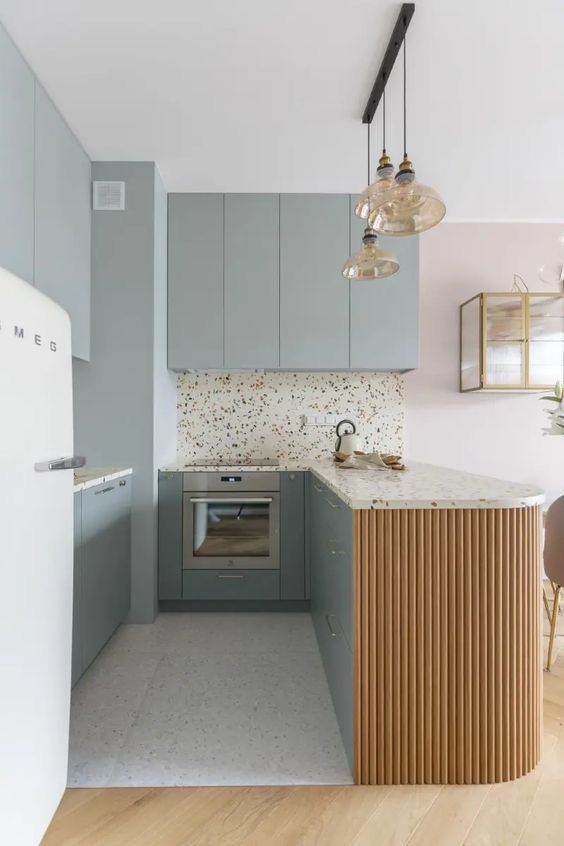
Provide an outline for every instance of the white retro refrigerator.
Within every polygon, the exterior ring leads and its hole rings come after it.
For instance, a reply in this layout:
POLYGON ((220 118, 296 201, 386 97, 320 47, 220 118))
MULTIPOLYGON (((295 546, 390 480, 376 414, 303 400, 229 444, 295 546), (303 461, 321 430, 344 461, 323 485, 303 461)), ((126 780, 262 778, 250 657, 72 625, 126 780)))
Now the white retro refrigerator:
POLYGON ((71 345, 69 316, 60 307, 29 284, 0 268, 0 743, 0 843, 12 846, 38 846, 61 797, 66 784, 70 701, 73 554, 73 467, 83 462, 73 456, 71 345))

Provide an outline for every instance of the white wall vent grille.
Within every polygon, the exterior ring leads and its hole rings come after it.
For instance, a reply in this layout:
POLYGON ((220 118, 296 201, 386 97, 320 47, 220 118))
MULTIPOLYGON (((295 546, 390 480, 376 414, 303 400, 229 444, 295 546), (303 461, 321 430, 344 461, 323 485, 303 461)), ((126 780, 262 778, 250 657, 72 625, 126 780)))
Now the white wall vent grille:
POLYGON ((121 211, 125 209, 125 182, 121 181, 93 181, 93 210, 121 211))

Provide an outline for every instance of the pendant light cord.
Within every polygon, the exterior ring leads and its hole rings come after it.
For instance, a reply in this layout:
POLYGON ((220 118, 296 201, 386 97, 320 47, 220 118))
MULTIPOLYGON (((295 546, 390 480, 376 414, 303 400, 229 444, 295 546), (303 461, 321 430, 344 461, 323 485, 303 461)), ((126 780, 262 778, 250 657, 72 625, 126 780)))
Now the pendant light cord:
POLYGON ((370 185, 370 158, 371 154, 370 139, 370 121, 367 124, 367 184, 370 185))
POLYGON ((403 129, 404 143, 404 159, 407 159, 407 145, 406 138, 407 134, 406 129, 406 60, 406 33, 404 33, 403 52, 403 121, 404 125, 403 129))
POLYGON ((385 77, 385 73, 384 76, 383 102, 383 147, 382 151, 385 156, 386 153, 386 98, 385 77))

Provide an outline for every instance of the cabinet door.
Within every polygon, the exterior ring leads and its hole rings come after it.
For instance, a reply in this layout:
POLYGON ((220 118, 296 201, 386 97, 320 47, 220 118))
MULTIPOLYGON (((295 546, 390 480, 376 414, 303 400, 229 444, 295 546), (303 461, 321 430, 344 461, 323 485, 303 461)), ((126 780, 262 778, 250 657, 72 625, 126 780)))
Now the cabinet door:
POLYGON ((525 329, 525 295, 509 292, 506 294, 484 293, 482 297, 484 313, 483 317, 485 358, 484 365, 484 387, 513 388, 525 387, 526 380, 525 329))
MULTIPOLYGON (((380 246, 391 252, 399 259, 400 269, 394 276, 372 281, 350 281, 351 309, 350 369, 387 370, 401 371, 418 368, 419 362, 419 237, 379 237, 380 246)), ((351 253, 360 248, 365 222, 353 214, 357 197, 351 197, 350 221, 351 225, 351 253)))
POLYGON ((82 612, 82 564, 81 555, 82 533, 82 494, 79 492, 74 494, 74 555, 73 578, 73 614, 72 637, 72 659, 71 684, 74 686, 82 674, 82 641, 81 634, 82 612))
POLYGON ((564 296, 560 294, 529 294, 527 298, 528 306, 528 375, 527 386, 535 388, 541 387, 552 388, 557 381, 564 382, 564 296))
POLYGON ((160 473, 158 483, 158 595, 160 600, 182 599, 182 527, 183 497, 183 473, 160 473))
POLYGON ((0 25, 0 261, 0 265, 33 284, 34 241, 34 77, 26 63, 6 32, 0 25))
POLYGON ((211 569, 209 570, 185 570, 183 576, 183 599, 197 601, 272 601, 280 599, 280 584, 279 573, 274 570, 259 570, 239 569, 227 570, 211 569))
POLYGON ((131 602, 131 494, 132 480, 130 475, 116 480, 116 517, 114 555, 115 567, 114 577, 115 585, 115 627, 124 621, 129 613, 131 602))
POLYGON ((227 194, 225 198, 224 274, 225 308, 224 318, 225 334, 225 367, 237 369, 250 368, 277 368, 279 364, 279 196, 272 194, 227 194))
POLYGON ((345 369, 349 368, 349 283, 341 276, 341 268, 349 253, 349 199, 347 195, 293 194, 280 197, 280 367, 286 369, 316 370, 345 369))
POLYGON ((73 356, 89 361, 90 357, 91 179, 90 160, 41 86, 36 82, 35 113, 35 285, 62 306, 69 314, 71 322, 73 356))
POLYGON ((168 219, 168 366, 172 369, 220 369, 224 366, 223 343, 223 196, 219 194, 186 194, 169 194, 168 219))
POLYGON ((126 524, 124 501, 128 495, 127 488, 119 485, 120 480, 115 480, 84 491, 82 495, 82 565, 83 569, 82 586, 82 623, 83 662, 85 669, 99 652, 123 618, 125 589, 124 585, 125 575, 129 570, 129 556, 126 563, 124 555, 129 553, 129 523, 126 524))
POLYGON ((349 516, 352 525, 352 515, 347 516, 348 509, 343 505, 343 512, 336 517, 332 496, 326 487, 315 477, 311 477, 311 533, 311 611, 318 644, 344 746, 349 762, 352 767, 353 703, 352 650, 345 631, 351 627, 351 620, 346 620, 349 606, 352 613, 352 567, 346 556, 337 555, 333 552, 347 552, 349 516))
POLYGON ((280 506, 281 512, 280 519, 281 559, 280 582, 280 599, 285 600, 305 600, 305 527, 304 523, 305 507, 305 473, 283 472, 280 476, 280 506))

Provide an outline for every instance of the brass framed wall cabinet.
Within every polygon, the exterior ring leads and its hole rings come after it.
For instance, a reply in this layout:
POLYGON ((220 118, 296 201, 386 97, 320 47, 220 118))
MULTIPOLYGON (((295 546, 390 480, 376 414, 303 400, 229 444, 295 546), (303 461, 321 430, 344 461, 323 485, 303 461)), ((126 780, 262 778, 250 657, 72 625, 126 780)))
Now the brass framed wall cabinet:
POLYGON ((460 392, 489 390, 498 391, 537 391, 551 389, 557 381, 564 381, 564 292, 482 292, 460 306, 460 392))

